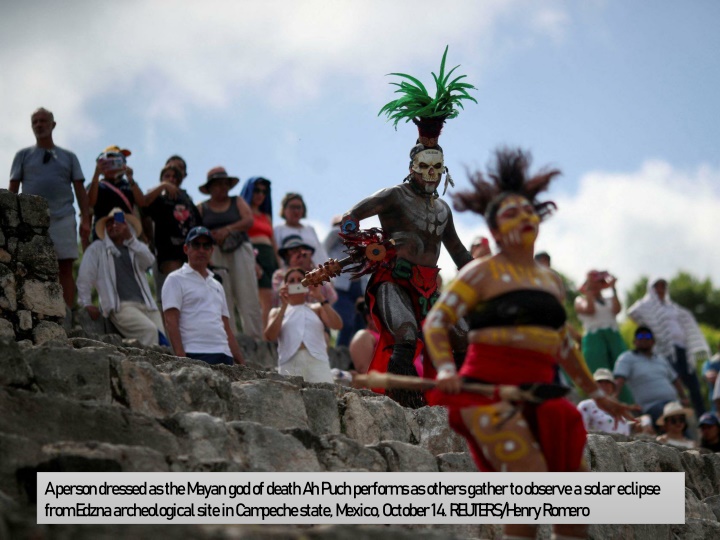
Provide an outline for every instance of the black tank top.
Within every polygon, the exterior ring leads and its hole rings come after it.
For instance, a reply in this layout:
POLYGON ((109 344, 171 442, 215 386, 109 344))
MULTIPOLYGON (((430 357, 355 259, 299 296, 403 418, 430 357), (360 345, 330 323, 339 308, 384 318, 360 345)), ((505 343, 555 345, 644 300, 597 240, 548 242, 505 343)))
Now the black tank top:
POLYGON ((236 197, 230 197, 230 206, 225 212, 216 212, 211 209, 210 208, 207 202, 201 203, 202 211, 202 217, 203 225, 210 230, 212 230, 226 226, 236 222, 241 219, 240 213, 237 207, 236 197))
POLYGON ((468 323, 471 329, 476 330, 481 328, 526 325, 548 327, 555 329, 560 329, 566 321, 566 314, 563 306, 554 295, 546 291, 534 290, 514 290, 488 300, 477 305, 467 316, 468 323))

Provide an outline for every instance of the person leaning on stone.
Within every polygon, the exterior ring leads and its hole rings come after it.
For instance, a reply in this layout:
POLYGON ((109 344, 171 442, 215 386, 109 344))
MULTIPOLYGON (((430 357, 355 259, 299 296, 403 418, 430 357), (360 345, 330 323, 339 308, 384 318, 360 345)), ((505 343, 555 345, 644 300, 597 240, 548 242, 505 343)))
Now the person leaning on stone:
POLYGON ((162 291, 162 301, 168 337, 176 355, 204 361, 210 364, 244 364, 243 355, 230 326, 228 307, 223 288, 208 268, 214 248, 214 241, 210 230, 204 227, 195 227, 188 233, 184 249, 189 261, 179 269, 174 271, 167 276, 162 291))
POLYGON ((634 340, 634 350, 623 352, 615 364, 614 373, 618 395, 627 381, 635 401, 640 407, 643 414, 649 414, 654 424, 663 413, 664 406, 670 402, 677 401, 679 397, 683 405, 687 405, 689 401, 686 395, 678 374, 674 371, 665 357, 654 353, 653 349, 655 342, 653 332, 647 327, 640 326, 636 329, 634 340))
POLYGON ((9 190, 17 194, 22 183, 22 193, 41 196, 48 201, 50 216, 49 234, 54 244, 59 266, 59 280, 63 290, 63 295, 66 305, 72 309, 75 295, 75 285, 72 272, 74 260, 78 258, 77 227, 73 204, 73 189, 81 212, 80 237, 84 247, 89 242, 90 222, 87 193, 84 187, 84 177, 78 160, 75 154, 54 144, 52 134, 56 126, 52 112, 41 107, 31 114, 32 129, 36 139, 36 145, 21 150, 16 154, 11 167, 9 190))
POLYGON ((93 320, 97 320, 101 314, 109 319, 124 337, 136 339, 145 346, 159 344, 159 334, 164 332, 162 317, 152 296, 146 273, 154 261, 154 257, 147 246, 136 238, 137 232, 141 230, 141 223, 133 214, 123 212, 120 208, 113 208, 108 215, 98 220, 95 226, 97 238, 85 251, 79 270, 77 282, 80 304, 84 306, 93 320), (91 293, 93 287, 97 290, 100 302, 101 310, 92 304, 91 293))

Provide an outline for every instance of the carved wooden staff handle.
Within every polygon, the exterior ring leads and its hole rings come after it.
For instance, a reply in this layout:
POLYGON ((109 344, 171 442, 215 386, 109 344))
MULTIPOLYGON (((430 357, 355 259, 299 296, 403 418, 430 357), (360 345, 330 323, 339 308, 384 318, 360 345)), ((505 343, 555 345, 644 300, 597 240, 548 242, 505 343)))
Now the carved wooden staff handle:
MULTIPOLYGON (((306 287, 319 285, 342 273, 344 268, 358 262, 352 257, 346 257, 340 260, 334 259, 330 259, 315 269, 307 273, 301 283, 306 287)), ((375 262, 380 262, 386 257, 387 249, 382 243, 371 243, 364 248, 364 257, 370 261, 375 262)), ((394 240, 390 240, 389 244, 394 246, 394 240)))
MULTIPOLYGON (((510 385, 499 385, 463 382, 461 387, 462 391, 489 396, 495 396, 505 401, 519 401, 540 402, 565 395, 568 389, 560 385, 548 384, 523 385, 523 387, 510 385)), ((354 375, 352 383, 354 387, 375 388, 392 388, 414 390, 428 390, 436 387, 436 381, 419 377, 399 375, 371 371, 365 375, 354 375)))
POLYGON ((330 259, 315 269, 306 273, 302 283, 306 287, 319 285, 342 273, 343 268, 353 263, 353 259, 351 257, 347 257, 341 260, 330 259))

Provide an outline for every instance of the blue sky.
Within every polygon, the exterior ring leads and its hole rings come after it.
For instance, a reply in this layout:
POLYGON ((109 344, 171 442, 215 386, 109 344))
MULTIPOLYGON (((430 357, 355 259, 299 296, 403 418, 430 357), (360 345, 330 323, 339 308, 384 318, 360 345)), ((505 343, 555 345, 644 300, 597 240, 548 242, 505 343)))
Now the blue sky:
MULTIPOLYGON (((199 201, 198 187, 209 169, 220 164, 242 179, 259 174, 272 179, 275 206, 286 191, 302 191, 309 206, 309 220, 323 235, 331 218, 379 188, 400 182, 407 172, 407 154, 416 137, 413 125, 393 127, 376 113, 393 95, 386 72, 401 71, 431 82, 430 71, 437 70, 444 46, 449 45, 449 60, 477 86, 478 105, 469 104, 459 117, 447 123, 441 142, 458 188, 466 186, 464 167, 486 167, 494 147, 509 145, 531 149, 537 166, 552 164, 565 172, 548 194, 559 204, 559 211, 543 228, 538 247, 552 252, 555 266, 577 281, 592 267, 615 271, 623 287, 647 273, 673 274, 681 268, 720 283, 720 258, 713 250, 720 206, 720 58, 720 2, 653 2, 520 0, 420 2, 278 1, 130 1, 121 4, 106 2, 24 2, 4 7, 0 28, 0 117, 0 165, 8 172, 14 151, 33 143, 28 115, 41 104, 57 114, 56 143, 77 152, 87 179, 91 177, 97 153, 112 143, 132 149, 129 161, 142 188, 154 186, 165 157, 177 152, 189 162, 186 189, 199 201)), ((486 231, 479 217, 456 213, 457 228, 467 242, 486 231)), ((452 276, 450 257, 443 255, 444 276, 452 276)))

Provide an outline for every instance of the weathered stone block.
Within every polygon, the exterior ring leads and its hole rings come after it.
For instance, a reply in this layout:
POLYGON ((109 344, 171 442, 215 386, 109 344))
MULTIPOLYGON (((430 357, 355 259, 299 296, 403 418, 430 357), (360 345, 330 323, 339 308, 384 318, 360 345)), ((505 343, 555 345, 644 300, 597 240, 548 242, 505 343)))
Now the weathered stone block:
POLYGON ((20 330, 26 331, 32 329, 32 315, 30 311, 26 310, 21 310, 17 312, 19 325, 20 330))
POLYGON ((36 235, 29 241, 19 243, 17 257, 18 262, 24 264, 27 269, 32 272, 48 276, 54 276, 59 272, 59 268, 56 254, 51 239, 47 236, 36 235))
POLYGON ((0 222, 5 227, 16 228, 20 223, 20 217, 18 203, 18 196, 12 192, 2 189, 0 192, 0 222))
POLYGON ((0 408, 3 412, 0 416, 0 432, 13 433, 21 433, 39 443, 43 444, 61 441, 95 441, 136 446, 146 446, 154 449, 163 454, 178 454, 179 448, 174 436, 152 418, 132 412, 124 408, 91 401, 80 402, 69 399, 61 395, 49 395, 42 393, 32 393, 22 390, 0 388, 0 408))
MULTIPOLYGON (((32 380, 32 372, 29 366, 23 357, 20 349, 14 340, 14 336, 9 337, 0 337, 0 378, 0 386, 29 387, 32 380)), ((0 318, 0 323, 8 321, 0 318)))
POLYGON ((14 311, 17 309, 16 292, 16 282, 14 274, 10 268, 0 263, 0 309, 14 311))
POLYGON ((393 440, 405 442, 411 442, 412 433, 407 421, 403 407, 387 397, 376 395, 372 397, 365 397, 353 392, 349 392, 343 396, 341 403, 343 411, 342 416, 342 424, 344 433, 362 444, 375 444, 384 440, 393 440))
POLYGON ((696 449, 679 453, 685 473, 685 486, 693 491, 698 499, 703 499, 712 495, 717 491, 718 485, 713 477, 711 471, 706 470, 706 462, 696 449))
POLYGON ((611 437, 597 434, 588 434, 586 446, 584 452, 584 459, 593 472, 625 472, 623 457, 619 450, 618 446, 611 437))
POLYGON ((436 457, 438 468, 440 472, 477 472, 477 468, 471 456, 468 452, 455 452, 451 453, 438 454, 436 457))
POLYGON ((413 435, 420 445, 435 455, 453 452, 467 452, 467 445, 464 439, 449 426, 447 409, 443 407, 424 407, 419 409, 406 409, 406 413, 410 418, 409 424, 413 435))
POLYGON ((32 467, 41 460, 40 453, 41 445, 30 438, 23 436, 25 434, 4 433, 0 431, 0 465, 0 490, 17 500, 27 502, 25 487, 16 473, 20 470, 32 467))
POLYGON ((191 412, 187 413, 179 413, 161 422, 178 438, 183 452, 189 454, 199 461, 222 460, 232 460, 240 462, 244 459, 240 447, 234 434, 222 419, 215 417, 203 412, 191 412))
POLYGON ((702 502, 708 506, 712 511, 719 522, 720 520, 720 495, 715 495, 705 498, 702 502))
POLYGON ((93 471, 93 464, 99 462, 112 463, 112 469, 124 472, 164 472, 170 470, 165 456, 159 452, 150 448, 139 446, 118 445, 106 443, 90 442, 58 442, 44 445, 41 450, 44 460, 71 462, 74 467, 67 470, 81 472, 85 470, 93 471), (81 465, 85 461, 85 468, 81 465))
POLYGON ((371 448, 376 449, 385 459, 388 465, 388 470, 392 472, 438 472, 438 465, 436 459, 432 454, 423 448, 403 442, 395 441, 384 441, 376 445, 372 445, 371 448))
POLYGON ((381 454, 375 449, 367 447, 343 435, 331 434, 318 437, 315 449, 317 457, 324 469, 331 471, 340 471, 361 470, 381 472, 387 471, 387 463, 381 454))
POLYGON ((114 398, 134 411, 158 418, 162 418, 173 415, 178 410, 178 400, 170 377, 157 371, 152 365, 146 362, 135 362, 128 359, 111 362, 111 375, 114 398))
POLYGON ((318 388, 305 388, 301 391, 310 430, 319 435, 324 434, 339 434, 341 426, 337 400, 332 391, 318 388))
POLYGON ((109 361, 107 353, 101 349, 85 349, 79 350, 50 347, 36 347, 27 352, 26 357, 30 366, 35 374, 35 380, 43 392, 51 394, 61 394, 73 399, 82 400, 94 400, 109 404, 111 400, 111 394, 109 361))
POLYGON ((256 380, 258 381, 232 383, 232 391, 234 403, 233 419, 259 422, 277 429, 294 428, 292 427, 308 428, 308 419, 303 398, 298 387, 285 382, 266 380, 256 380))
POLYGON ((179 400, 184 403, 183 409, 194 411, 201 411, 220 418, 229 418, 232 393, 230 382, 220 374, 208 367, 200 366, 187 366, 171 373, 170 376, 175 386, 179 400))
POLYGON ((48 321, 42 321, 34 328, 32 333, 34 344, 39 345, 57 339, 68 339, 64 328, 60 325, 56 323, 48 321))
POLYGON ((65 304, 62 293, 62 287, 57 282, 46 282, 30 279, 24 282, 22 290, 20 302, 24 308, 43 315, 54 317, 65 317, 65 304))
POLYGON ((686 523, 683 525, 674 525, 670 526, 671 538, 686 540, 712 540, 720 538, 720 522, 686 517, 686 523))
POLYGON ((689 519, 698 519, 715 521, 716 519, 711 507, 701 502, 695 494, 690 488, 686 487, 685 490, 685 517, 686 521, 689 519))
POLYGON ((625 470, 629 472, 682 472, 683 470, 679 450, 672 447, 649 442, 639 441, 635 441, 627 443, 618 443, 618 448, 622 456, 625 470))
POLYGON ((241 448, 242 457, 249 471, 292 471, 305 472, 322 471, 321 467, 314 452, 308 449, 292 435, 284 434, 273 428, 261 425, 255 422, 235 421, 228 424, 234 431, 241 448))
POLYGON ((14 340, 15 336, 15 333, 13 325, 11 321, 6 319, 0 318, 0 338, 9 338, 14 340))
POLYGON ((43 197, 34 195, 20 194, 18 198, 20 210, 20 214, 23 222, 33 227, 41 227, 45 228, 49 226, 50 220, 49 206, 47 200, 43 197))

